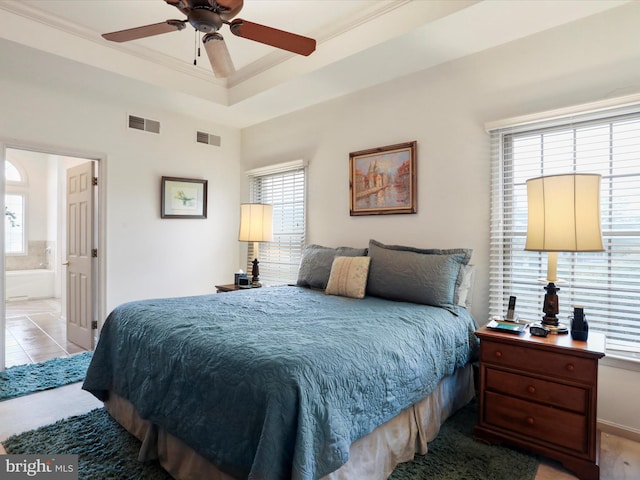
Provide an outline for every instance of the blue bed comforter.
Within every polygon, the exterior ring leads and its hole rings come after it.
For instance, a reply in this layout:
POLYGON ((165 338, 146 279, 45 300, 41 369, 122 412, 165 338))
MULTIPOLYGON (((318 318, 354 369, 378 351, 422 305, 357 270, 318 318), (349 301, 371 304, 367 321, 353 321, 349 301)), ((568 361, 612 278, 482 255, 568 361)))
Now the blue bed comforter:
POLYGON ((334 471, 347 461, 350 444, 431 392, 439 380, 470 360, 476 347, 475 323, 466 309, 445 309, 368 297, 361 300, 340 297, 298 287, 279 287, 247 290, 226 294, 132 302, 117 307, 106 321, 82 387, 103 401, 110 389, 131 402, 141 416, 161 426, 229 474, 238 478, 314 480, 334 471))

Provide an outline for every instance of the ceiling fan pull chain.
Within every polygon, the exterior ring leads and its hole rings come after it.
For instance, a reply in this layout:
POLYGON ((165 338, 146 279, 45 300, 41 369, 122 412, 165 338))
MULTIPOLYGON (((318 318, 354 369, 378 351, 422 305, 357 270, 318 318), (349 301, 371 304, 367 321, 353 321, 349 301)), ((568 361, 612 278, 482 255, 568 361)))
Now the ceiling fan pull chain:
POLYGON ((194 29, 194 34, 195 32, 194 39, 194 56, 193 65, 197 67, 197 57, 200 57, 199 38, 199 31, 194 29))

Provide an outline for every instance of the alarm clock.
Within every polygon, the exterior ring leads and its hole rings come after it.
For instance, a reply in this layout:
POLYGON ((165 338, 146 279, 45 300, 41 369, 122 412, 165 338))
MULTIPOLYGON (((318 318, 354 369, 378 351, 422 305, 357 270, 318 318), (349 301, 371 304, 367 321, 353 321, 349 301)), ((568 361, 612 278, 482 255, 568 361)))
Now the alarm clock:
POLYGON ((550 330, 550 329, 539 323, 534 324, 530 325, 529 330, 530 334, 534 336, 545 337, 549 336, 550 330))

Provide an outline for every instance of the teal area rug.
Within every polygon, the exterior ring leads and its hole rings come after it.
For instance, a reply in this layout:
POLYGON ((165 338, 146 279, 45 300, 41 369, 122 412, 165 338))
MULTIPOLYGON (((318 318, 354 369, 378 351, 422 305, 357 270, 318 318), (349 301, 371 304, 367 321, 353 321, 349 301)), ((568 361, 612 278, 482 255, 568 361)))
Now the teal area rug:
POLYGON ((425 456, 416 455, 413 461, 398 465, 388 480, 534 480, 537 472, 539 461, 535 455, 506 447, 486 444, 473 439, 473 428, 477 420, 477 404, 474 400, 447 420, 434 440, 428 444, 428 452, 425 456))
POLYGON ((92 352, 85 352, 68 357, 56 358, 44 362, 11 367, 0 373, 0 401, 29 394, 35 392, 54 388, 83 380, 92 356, 92 352))
POLYGON ((10 437, 2 443, 8 454, 78 454, 78 480, 118 480, 122 479, 167 480, 172 478, 166 471, 162 469, 157 461, 144 463, 138 461, 137 456, 141 443, 116 422, 102 407, 85 414, 71 417, 41 428, 10 437))
MULTIPOLYGON (((136 461, 140 442, 115 422, 102 407, 86 414, 68 418, 51 425, 10 437, 3 444, 9 454, 79 454, 79 479, 101 480, 112 479, 131 479, 168 480, 172 478, 155 461, 144 463, 136 461)), ((414 461, 399 465, 389 480, 534 480, 539 462, 535 457, 504 447, 486 445, 472 440, 472 429, 476 419, 476 405, 472 402, 445 423, 436 439, 429 444, 429 453, 425 456, 417 456, 414 461)))

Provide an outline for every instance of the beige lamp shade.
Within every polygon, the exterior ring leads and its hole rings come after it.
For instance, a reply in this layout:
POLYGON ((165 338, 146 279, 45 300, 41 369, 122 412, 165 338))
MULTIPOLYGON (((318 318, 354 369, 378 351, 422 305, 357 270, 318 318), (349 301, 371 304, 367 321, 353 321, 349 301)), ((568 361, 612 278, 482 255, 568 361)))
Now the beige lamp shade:
POLYGON ((600 174, 565 174, 539 177, 527 180, 528 222, 525 250, 555 252, 591 252, 603 250, 600 214, 600 174))
POLYGON ((240 219, 240 227, 238 239, 240 241, 255 242, 272 241, 272 205, 251 203, 246 204, 241 204, 240 219))

